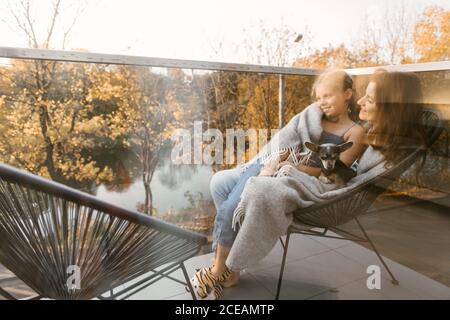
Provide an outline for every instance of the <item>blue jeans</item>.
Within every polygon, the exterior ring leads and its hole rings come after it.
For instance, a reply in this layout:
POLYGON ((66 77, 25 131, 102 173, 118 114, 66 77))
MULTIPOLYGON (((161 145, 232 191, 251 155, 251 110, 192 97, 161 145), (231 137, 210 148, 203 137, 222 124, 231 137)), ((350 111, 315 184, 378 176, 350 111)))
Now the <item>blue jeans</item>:
POLYGON ((240 201, 240 197, 244 189, 246 183, 249 178, 258 175, 263 166, 258 160, 252 164, 241 174, 238 169, 225 170, 219 172, 214 175, 210 185, 212 197, 216 206, 217 212, 214 225, 212 249, 215 251, 218 244, 230 248, 232 245, 236 236, 236 232, 232 228, 232 221, 234 212, 240 201))

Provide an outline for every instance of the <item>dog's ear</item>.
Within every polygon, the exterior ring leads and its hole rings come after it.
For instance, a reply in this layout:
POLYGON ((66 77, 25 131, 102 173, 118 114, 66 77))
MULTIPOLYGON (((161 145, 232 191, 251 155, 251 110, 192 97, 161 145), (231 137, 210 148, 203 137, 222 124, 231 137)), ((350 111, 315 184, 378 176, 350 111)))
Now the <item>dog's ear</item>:
POLYGON ((320 147, 318 147, 320 146, 311 142, 305 142, 305 146, 310 150, 317 153, 318 152, 320 147))
POLYGON ((340 145, 339 146, 340 152, 343 152, 353 146, 353 142, 351 141, 349 141, 344 143, 340 145))

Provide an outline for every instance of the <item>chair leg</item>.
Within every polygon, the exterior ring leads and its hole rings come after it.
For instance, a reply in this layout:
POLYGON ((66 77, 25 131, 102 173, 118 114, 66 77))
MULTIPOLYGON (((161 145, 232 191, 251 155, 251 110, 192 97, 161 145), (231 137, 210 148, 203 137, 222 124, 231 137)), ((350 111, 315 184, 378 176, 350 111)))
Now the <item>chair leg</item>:
POLYGON ((280 236, 279 240, 284 250, 285 245, 281 237, 280 236))
POLYGON ((394 277, 393 273, 392 273, 382 257, 379 253, 374 244, 371 240, 367 234, 365 230, 357 218, 355 216, 355 219, 359 227, 363 233, 365 237, 382 263, 385 268, 389 274, 392 280, 391 281, 394 285, 398 285, 399 283, 399 281, 394 277))
POLYGON ((184 276, 186 280, 187 285, 189 289, 189 293, 190 292, 193 299, 193 300, 197 300, 196 296, 194 292, 194 290, 191 284, 190 279, 187 272, 183 262, 180 265, 181 268, 183 272, 184 276))
POLYGON ((288 246, 291 232, 288 230, 285 243, 283 247, 284 247, 284 251, 283 256, 281 267, 278 281, 277 290, 275 300, 278 300, 281 288, 283 275, 284 271, 286 256, 287 256, 288 246))

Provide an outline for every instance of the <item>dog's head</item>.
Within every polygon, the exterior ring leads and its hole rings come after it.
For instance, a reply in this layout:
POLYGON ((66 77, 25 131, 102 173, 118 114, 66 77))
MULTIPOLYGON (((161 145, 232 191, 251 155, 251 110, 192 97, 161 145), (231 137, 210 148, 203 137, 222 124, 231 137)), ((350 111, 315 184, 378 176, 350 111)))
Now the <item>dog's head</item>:
POLYGON ((349 141, 339 145, 328 143, 319 145, 309 142, 305 142, 305 146, 310 150, 317 153, 322 163, 324 169, 328 171, 333 170, 335 167, 336 162, 339 158, 340 153, 348 149, 353 145, 353 141, 349 141))

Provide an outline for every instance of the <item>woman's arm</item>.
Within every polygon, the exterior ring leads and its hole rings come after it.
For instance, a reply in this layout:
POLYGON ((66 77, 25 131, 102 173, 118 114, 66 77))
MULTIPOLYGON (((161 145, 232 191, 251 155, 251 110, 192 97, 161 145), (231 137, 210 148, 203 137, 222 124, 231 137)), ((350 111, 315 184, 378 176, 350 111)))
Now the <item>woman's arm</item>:
POLYGON ((319 177, 321 173, 321 168, 308 166, 301 164, 300 164, 296 166, 297 169, 308 174, 312 176, 319 177))
POLYGON ((357 125, 350 129, 344 136, 344 141, 353 141, 353 146, 347 150, 343 152, 340 156, 340 160, 347 166, 351 166, 354 161, 358 159, 365 149, 366 145, 364 144, 365 130, 361 126, 357 125))

